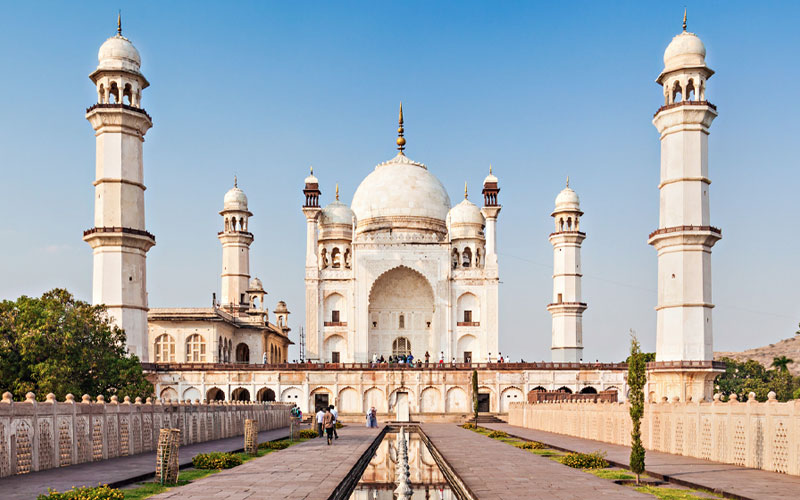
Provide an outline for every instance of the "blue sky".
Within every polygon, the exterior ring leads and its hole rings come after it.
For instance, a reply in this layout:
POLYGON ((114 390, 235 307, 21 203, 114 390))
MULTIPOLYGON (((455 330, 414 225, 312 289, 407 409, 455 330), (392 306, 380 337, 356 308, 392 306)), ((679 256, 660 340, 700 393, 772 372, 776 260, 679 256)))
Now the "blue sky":
POLYGON ((147 257, 150 307, 206 306, 219 287, 221 203, 235 173, 251 202, 252 272, 264 281, 270 306, 283 299, 289 304, 295 342, 304 316, 303 274, 305 234, 301 189, 310 164, 321 179, 324 203, 331 202, 337 181, 345 203, 374 165, 393 156, 398 101, 404 102, 408 156, 429 166, 457 202, 466 180, 475 201, 490 162, 500 180, 502 210, 498 227, 501 274, 501 351, 515 358, 549 359, 552 256, 550 211, 567 175, 581 198, 587 237, 583 247, 585 360, 617 361, 626 357, 629 328, 636 329, 647 350, 655 347, 656 253, 645 241, 658 222, 659 141, 650 119, 663 100, 655 80, 662 67, 662 52, 680 28, 684 5, 688 3, 690 29, 706 43, 708 64, 717 72, 708 85, 708 97, 720 110, 710 135, 711 219, 724 232, 713 256, 715 349, 740 350, 792 336, 800 319, 797 186, 800 181, 796 148, 797 89, 800 4, 736 2, 460 2, 3 2, 0 6, 0 211, 0 298, 35 295, 58 285, 91 299, 91 251, 80 235, 93 224, 94 137, 83 111, 97 99, 88 75, 96 66, 97 49, 115 30, 117 8, 123 10, 123 30, 140 51, 150 87, 143 92, 143 105, 155 120, 144 145, 147 225, 158 241, 147 257))

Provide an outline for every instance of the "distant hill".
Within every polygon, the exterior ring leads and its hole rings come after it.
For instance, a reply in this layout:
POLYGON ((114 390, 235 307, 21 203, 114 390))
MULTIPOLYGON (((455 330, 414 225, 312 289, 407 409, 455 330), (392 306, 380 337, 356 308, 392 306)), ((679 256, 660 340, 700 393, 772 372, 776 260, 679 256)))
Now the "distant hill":
POLYGON ((800 335, 795 335, 794 337, 782 340, 776 343, 739 352, 714 352, 714 359, 718 360, 723 357, 727 357, 741 361, 752 359, 757 361, 767 368, 771 368, 772 362, 775 357, 785 356, 796 361, 788 366, 791 373, 796 376, 800 374, 800 335))

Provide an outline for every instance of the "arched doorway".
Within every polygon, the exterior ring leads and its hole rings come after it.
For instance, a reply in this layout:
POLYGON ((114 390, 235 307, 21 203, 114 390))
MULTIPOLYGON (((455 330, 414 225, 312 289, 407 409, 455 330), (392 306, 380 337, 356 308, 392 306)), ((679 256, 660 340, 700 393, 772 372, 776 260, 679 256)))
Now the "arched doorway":
POLYGON ((580 392, 582 394, 597 394, 597 390, 593 387, 589 386, 581 389, 580 392))
POLYGON ((257 398, 258 402, 274 402, 276 397, 275 393, 272 389, 268 388, 263 388, 258 391, 257 398))
POLYGON ((220 388, 214 387, 207 391, 206 399, 209 401, 225 401, 225 394, 220 388))
POLYGON ((431 285, 421 273, 404 266, 399 266, 380 275, 372 285, 369 295, 368 315, 369 315, 368 353, 370 357, 374 354, 387 356, 393 352, 393 344, 400 338, 405 339, 409 352, 419 359, 428 351, 433 351, 431 334, 434 321, 434 294, 431 285))
POLYGON ((231 401, 250 401, 250 394, 248 390, 240 387, 234 390, 231 396, 231 401))
POLYGON ((244 343, 239 343, 236 348, 236 363, 249 363, 250 354, 249 353, 249 346, 244 343))

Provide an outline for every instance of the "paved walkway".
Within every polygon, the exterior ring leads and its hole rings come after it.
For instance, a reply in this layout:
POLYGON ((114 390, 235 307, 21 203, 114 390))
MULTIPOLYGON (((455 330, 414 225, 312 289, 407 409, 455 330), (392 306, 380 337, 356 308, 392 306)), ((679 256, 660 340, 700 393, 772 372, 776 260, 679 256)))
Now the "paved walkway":
MULTIPOLYGON (((62 492, 76 486, 95 486, 100 483, 115 486, 120 486, 143 480, 154 475, 156 463, 156 453, 154 451, 128 456, 58 468, 0 479, 0 497, 4 500, 33 500, 40 494, 47 493, 48 487, 62 492)), ((215 451, 237 451, 243 449, 244 436, 228 438, 180 447, 179 454, 181 467, 191 463, 192 457, 199 453, 215 451)), ((284 438, 289 436, 289 427, 279 429, 259 432, 259 442, 284 438)))
MULTIPOLYGON (((747 500, 761 500, 800 499, 800 477, 715 462, 689 457, 647 450, 646 455, 646 472, 657 477, 661 476, 684 485, 702 488, 724 494, 729 497, 747 500)), ((571 451, 588 452, 600 450, 605 452, 607 460, 618 466, 626 467, 629 462, 630 448, 628 447, 514 426, 507 424, 479 424, 484 427, 504 431, 512 435, 525 439, 538 441, 553 447, 571 451)))
POLYGON ((591 474, 564 466, 553 461, 468 430, 463 429, 454 424, 423 424, 421 428, 462 481, 479 500, 509 500, 513 499, 548 500, 581 500, 595 498, 604 498, 617 500, 634 499, 653 500, 652 496, 639 493, 634 490, 597 477, 591 474))
POLYGON ((175 499, 198 500, 291 499, 324 500, 329 498, 336 488, 378 436, 380 429, 350 426, 339 430, 340 439, 328 446, 325 439, 313 439, 280 451, 249 461, 242 465, 198 480, 186 485, 155 496, 151 500, 175 499))

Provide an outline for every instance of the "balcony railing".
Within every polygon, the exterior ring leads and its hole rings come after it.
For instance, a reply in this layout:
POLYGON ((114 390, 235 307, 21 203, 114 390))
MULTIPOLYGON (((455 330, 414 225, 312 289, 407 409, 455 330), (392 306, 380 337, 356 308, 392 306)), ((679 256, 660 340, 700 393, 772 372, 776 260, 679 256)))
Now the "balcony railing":
POLYGON ((143 108, 139 108, 131 106, 126 104, 118 103, 119 104, 111 103, 99 103, 93 105, 86 109, 86 114, 95 109, 123 109, 143 114, 152 121, 152 119, 148 113, 143 108))
POLYGON ((457 322, 457 326, 471 327, 475 327, 480 326, 480 322, 476 322, 472 321, 473 322, 457 322))
POLYGON ((692 101, 687 100, 665 105, 660 107, 654 115, 655 117, 659 113, 665 110, 671 109, 683 106, 698 105, 705 105, 712 109, 716 111, 717 107, 711 103, 705 100, 701 101, 692 101))
POLYGON ((431 362, 427 363, 423 361, 412 365, 401 363, 338 363, 316 362, 259 364, 215 363, 142 363, 143 370, 158 372, 181 371, 327 371, 335 370, 350 371, 370 370, 374 371, 419 370, 443 370, 448 371, 491 370, 512 371, 535 370, 603 370, 622 371, 627 370, 627 363, 579 363, 565 362, 475 363, 447 363, 431 362))
POLYGON ((347 326, 347 322, 337 322, 328 321, 324 322, 324 327, 345 327, 347 326))
POLYGON ((147 231, 130 228, 122 227, 95 227, 84 231, 83 234, 85 236, 96 233, 118 233, 131 234, 148 237, 154 241, 156 237, 147 231))
POLYGON ((721 235, 721 229, 711 226, 703 226, 685 225, 680 226, 676 226, 664 228, 659 229, 650 233, 649 238, 651 238, 656 235, 670 233, 674 232, 689 231, 709 231, 716 234, 721 235))

